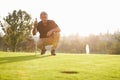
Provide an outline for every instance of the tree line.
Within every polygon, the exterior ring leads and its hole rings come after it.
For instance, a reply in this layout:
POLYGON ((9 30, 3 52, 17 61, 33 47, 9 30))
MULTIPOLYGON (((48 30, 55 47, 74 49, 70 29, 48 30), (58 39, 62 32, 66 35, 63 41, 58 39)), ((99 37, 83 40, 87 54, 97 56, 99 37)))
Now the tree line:
POLYGON ((81 36, 78 34, 66 36, 61 37, 61 40, 59 46, 58 51, 66 53, 66 52, 69 53, 85 53, 86 51, 86 46, 88 43, 90 50, 91 53, 107 54, 120 54, 120 32, 118 31, 117 31, 113 34, 108 33, 104 34, 101 34, 97 35, 91 34, 88 36, 81 36))
MULTIPOLYGON (((0 26, 5 34, 3 37, 1 33, 0 36, 0 51, 9 51, 16 52, 14 51, 27 52, 34 52, 35 50, 35 42, 31 33, 33 21, 31 20, 31 16, 26 11, 18 10, 19 11, 15 10, 11 13, 7 13, 9 14, 7 16, 3 18, 3 21, 0 21, 0 26)), ((85 53, 85 48, 87 43, 89 46, 91 54, 92 53, 110 54, 120 54, 120 31, 117 31, 113 34, 109 33, 103 34, 102 33, 98 35, 91 34, 88 36, 81 36, 78 34, 71 35, 67 36, 63 36, 61 37, 57 51, 59 52, 66 53, 85 53)))

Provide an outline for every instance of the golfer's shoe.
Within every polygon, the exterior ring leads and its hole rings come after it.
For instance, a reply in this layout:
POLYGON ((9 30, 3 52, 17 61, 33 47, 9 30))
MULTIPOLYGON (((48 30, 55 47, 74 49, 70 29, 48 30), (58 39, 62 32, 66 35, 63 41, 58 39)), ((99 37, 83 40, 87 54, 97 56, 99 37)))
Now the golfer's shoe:
POLYGON ((44 55, 46 51, 47 50, 42 50, 41 53, 41 55, 44 55))
POLYGON ((51 55, 54 56, 56 55, 55 50, 51 50, 51 55))

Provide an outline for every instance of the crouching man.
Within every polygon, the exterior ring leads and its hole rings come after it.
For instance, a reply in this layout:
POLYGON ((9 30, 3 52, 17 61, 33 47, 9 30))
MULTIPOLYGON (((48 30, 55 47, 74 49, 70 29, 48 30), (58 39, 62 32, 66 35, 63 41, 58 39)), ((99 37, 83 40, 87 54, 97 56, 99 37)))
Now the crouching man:
POLYGON ((40 34, 40 38, 37 43, 37 49, 38 47, 41 51, 41 55, 45 54, 46 50, 45 46, 50 45, 52 45, 51 51, 51 55, 56 55, 55 51, 57 47, 59 41, 60 33, 59 35, 60 30, 57 24, 52 20, 48 20, 48 14, 45 12, 41 12, 40 17, 41 21, 39 22, 37 22, 37 19, 34 23, 34 28, 32 32, 34 36, 35 35, 36 35, 37 30, 40 34))

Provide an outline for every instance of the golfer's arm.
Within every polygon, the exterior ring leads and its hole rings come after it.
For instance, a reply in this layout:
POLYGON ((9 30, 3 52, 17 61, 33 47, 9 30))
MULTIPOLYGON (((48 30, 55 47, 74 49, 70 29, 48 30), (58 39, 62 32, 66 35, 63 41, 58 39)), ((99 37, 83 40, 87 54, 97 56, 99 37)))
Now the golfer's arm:
POLYGON ((34 26, 32 33, 34 35, 36 35, 37 30, 34 26))
POLYGON ((60 32, 61 31, 59 27, 52 29, 51 32, 60 32))
POLYGON ((52 22, 51 23, 54 28, 50 31, 52 32, 60 32, 61 31, 57 24, 52 20, 52 22))

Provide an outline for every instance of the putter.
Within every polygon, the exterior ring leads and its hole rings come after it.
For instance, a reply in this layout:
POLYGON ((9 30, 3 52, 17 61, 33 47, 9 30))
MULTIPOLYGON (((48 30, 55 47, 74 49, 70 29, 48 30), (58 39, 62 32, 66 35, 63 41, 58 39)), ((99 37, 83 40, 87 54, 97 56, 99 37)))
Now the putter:
POLYGON ((37 35, 35 35, 35 55, 37 55, 37 35))
MULTIPOLYGON (((35 46, 35 55, 37 55, 37 35, 34 36, 35 46)), ((35 21, 37 21, 37 18, 35 18, 35 21)), ((37 32, 37 29, 36 30, 37 32)))

